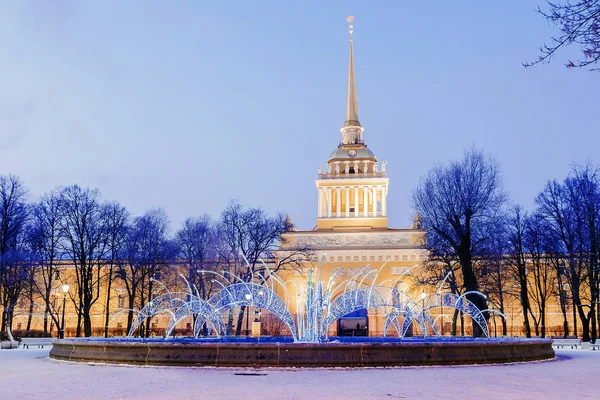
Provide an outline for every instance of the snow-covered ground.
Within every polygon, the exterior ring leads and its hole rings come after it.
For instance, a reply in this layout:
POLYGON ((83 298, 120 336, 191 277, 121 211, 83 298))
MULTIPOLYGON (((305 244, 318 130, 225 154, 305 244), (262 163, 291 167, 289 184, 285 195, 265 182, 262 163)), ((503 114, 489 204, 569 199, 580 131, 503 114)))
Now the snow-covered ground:
POLYGON ((49 349, 33 350, 18 349, 14 350, 0 350, 0 399, 125 399, 234 399, 238 400, 331 399, 576 399, 600 399, 600 385, 597 372, 600 367, 600 351, 582 350, 558 350, 556 359, 542 362, 479 366, 382 368, 364 369, 253 369, 158 367, 142 367, 86 364, 57 361, 48 358, 49 349))

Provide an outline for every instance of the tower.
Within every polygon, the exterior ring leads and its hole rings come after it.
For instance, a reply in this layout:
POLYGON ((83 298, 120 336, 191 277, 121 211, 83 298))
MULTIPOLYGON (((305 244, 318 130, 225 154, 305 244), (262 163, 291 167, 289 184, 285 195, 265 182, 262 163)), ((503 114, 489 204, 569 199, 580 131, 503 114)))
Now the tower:
POLYGON ((353 40, 353 25, 354 17, 350 16, 346 20, 349 24, 349 54, 346 117, 344 125, 341 129, 342 139, 336 150, 332 153, 327 161, 327 167, 325 171, 319 168, 319 177, 316 181, 318 201, 317 230, 348 229, 387 229, 388 225, 386 202, 389 181, 386 175, 386 164, 384 160, 379 170, 377 157, 367 146, 362 136, 364 129, 359 122, 354 65, 353 40))

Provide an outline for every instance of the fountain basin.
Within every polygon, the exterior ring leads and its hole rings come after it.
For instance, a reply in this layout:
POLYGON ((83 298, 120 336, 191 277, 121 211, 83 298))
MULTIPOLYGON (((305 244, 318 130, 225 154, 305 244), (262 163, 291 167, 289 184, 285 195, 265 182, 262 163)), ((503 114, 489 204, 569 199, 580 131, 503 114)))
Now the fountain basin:
POLYGON ((50 354, 51 358, 72 361, 143 365, 200 366, 221 367, 386 367, 401 366, 479 364, 531 361, 553 358, 552 339, 516 339, 426 338, 421 340, 407 339, 395 341, 370 341, 315 343, 299 343, 260 341, 252 342, 230 341, 155 340, 65 339, 55 341, 50 354))

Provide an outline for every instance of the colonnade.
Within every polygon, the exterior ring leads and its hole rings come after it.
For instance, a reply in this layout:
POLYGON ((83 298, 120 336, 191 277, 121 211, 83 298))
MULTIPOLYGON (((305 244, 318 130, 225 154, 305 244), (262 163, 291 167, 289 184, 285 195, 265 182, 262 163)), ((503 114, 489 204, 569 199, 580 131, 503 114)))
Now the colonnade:
POLYGON ((367 186, 354 185, 350 186, 342 186, 320 187, 318 197, 318 218, 347 217, 364 217, 387 216, 387 206, 386 202, 387 194, 387 187, 383 186, 367 186), (362 204, 362 210, 358 207, 362 204), (360 201, 362 196, 362 202, 360 201))

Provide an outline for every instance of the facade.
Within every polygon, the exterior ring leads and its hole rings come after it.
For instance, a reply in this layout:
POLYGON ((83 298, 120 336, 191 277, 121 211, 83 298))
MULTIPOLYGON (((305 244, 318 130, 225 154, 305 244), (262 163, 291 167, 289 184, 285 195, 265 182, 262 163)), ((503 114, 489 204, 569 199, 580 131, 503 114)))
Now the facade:
MULTIPOLYGON (((301 285, 306 279, 308 269, 317 268, 324 282, 334 279, 345 280, 359 273, 367 275, 364 282, 392 284, 402 290, 408 289, 406 282, 402 280, 409 270, 419 265, 425 258, 424 246, 425 234, 419 215, 409 229, 394 229, 388 227, 387 199, 389 180, 386 175, 386 161, 380 164, 375 154, 367 145, 363 137, 364 129, 359 121, 354 61, 353 38, 353 26, 350 25, 349 57, 346 108, 346 118, 341 130, 341 141, 327 160, 325 169, 319 166, 318 177, 315 182, 317 190, 317 212, 316 227, 310 231, 293 231, 285 234, 282 252, 297 248, 309 248, 312 252, 314 263, 307 265, 304 271, 297 271, 284 277, 288 279, 297 279, 297 285, 301 285)), ((330 328, 330 334, 360 334, 383 335, 383 318, 378 317, 375 310, 370 310, 368 316, 366 310, 330 328), (360 329, 351 329, 359 324, 360 329)), ((292 304, 291 309, 296 309, 296 305, 292 304)))

